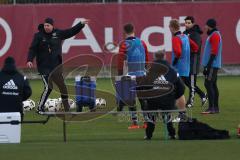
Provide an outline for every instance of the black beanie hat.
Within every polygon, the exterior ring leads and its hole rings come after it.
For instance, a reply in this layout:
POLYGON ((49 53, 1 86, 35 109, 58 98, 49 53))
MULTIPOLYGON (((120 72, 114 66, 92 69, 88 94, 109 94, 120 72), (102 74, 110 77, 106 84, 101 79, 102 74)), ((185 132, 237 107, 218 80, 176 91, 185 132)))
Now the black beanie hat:
POLYGON ((5 59, 3 67, 1 71, 6 73, 9 74, 15 74, 17 71, 14 58, 9 56, 10 57, 8 57, 5 59))
POLYGON ((206 23, 206 25, 212 28, 216 28, 217 23, 215 19, 208 19, 206 23))
POLYGON ((15 63, 15 62, 14 58, 9 56, 9 57, 6 58, 4 64, 9 64, 14 65, 15 63))
POLYGON ((53 25, 54 24, 54 20, 51 18, 46 18, 44 22, 45 23, 47 23, 53 25))

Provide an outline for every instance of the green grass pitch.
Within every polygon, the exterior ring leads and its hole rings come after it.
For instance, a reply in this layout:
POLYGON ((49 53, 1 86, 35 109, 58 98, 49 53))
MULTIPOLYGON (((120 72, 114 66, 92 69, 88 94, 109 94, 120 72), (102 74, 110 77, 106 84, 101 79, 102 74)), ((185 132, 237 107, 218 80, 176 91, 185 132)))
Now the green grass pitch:
MULTIPOLYGON (((56 159, 60 160, 71 159, 94 160, 158 160, 203 160, 226 160, 224 159, 237 160, 240 156, 240 139, 236 138, 237 127, 240 122, 240 98, 239 94, 240 88, 240 77, 219 77, 218 83, 220 94, 220 114, 216 115, 200 115, 201 110, 199 97, 196 98, 195 105, 193 109, 193 117, 197 118, 201 121, 206 122, 213 127, 221 129, 226 129, 230 131, 231 139, 227 140, 199 141, 164 140, 164 136, 162 123, 158 123, 153 139, 150 141, 143 141, 144 131, 142 129, 130 131, 127 128, 130 122, 119 122, 117 118, 110 115, 90 122, 80 122, 68 123, 67 128, 67 144, 62 141, 62 121, 56 118, 52 118, 46 125, 36 124, 38 125, 26 124, 22 124, 22 133, 21 144, 0 144, 0 160, 10 160, 14 159, 21 160, 51 160, 56 159)), ((31 98, 37 101, 43 88, 41 80, 31 80, 30 82, 33 89, 33 94, 31 98)), ((97 79, 98 90, 113 91, 109 79, 97 79)), ((45 118, 37 115, 32 111, 26 114, 25 120, 40 119, 45 118)), ((199 77, 198 84, 203 89, 203 79, 199 77)), ((59 93, 53 92, 50 97, 59 97, 59 93)), ((72 81, 67 82, 72 83, 72 81)))

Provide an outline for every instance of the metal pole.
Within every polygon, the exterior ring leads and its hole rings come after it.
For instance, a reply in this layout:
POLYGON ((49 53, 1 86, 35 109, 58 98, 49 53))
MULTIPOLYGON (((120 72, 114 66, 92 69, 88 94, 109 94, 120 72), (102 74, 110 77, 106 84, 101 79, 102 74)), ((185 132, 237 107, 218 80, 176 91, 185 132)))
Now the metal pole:
POLYGON ((13 5, 16 5, 16 0, 13 0, 13 5))
POLYGON ((168 121, 167 123, 168 119, 168 115, 166 114, 164 114, 164 124, 163 122, 164 126, 164 136, 165 140, 168 140, 168 132, 167 125, 168 121))
POLYGON ((49 115, 46 119, 47 120, 43 120, 29 121, 21 121, 23 122, 16 120, 15 120, 4 122, 0 122, 0 124, 9 124, 13 125, 24 124, 37 124, 35 123, 41 124, 45 124, 49 121, 50 117, 49 115))
POLYGON ((63 139, 66 144, 66 125, 65 116, 64 114, 63 125, 63 139))

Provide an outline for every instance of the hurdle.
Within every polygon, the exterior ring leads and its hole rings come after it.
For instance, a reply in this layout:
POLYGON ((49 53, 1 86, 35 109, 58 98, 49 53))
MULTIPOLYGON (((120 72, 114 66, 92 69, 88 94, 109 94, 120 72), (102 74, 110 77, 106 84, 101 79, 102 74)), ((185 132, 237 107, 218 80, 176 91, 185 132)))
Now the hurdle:
POLYGON ((13 125, 24 124, 41 124, 45 125, 49 120, 51 116, 46 116, 48 117, 44 120, 29 121, 22 121, 14 120, 6 122, 0 122, 0 124, 9 124, 13 125))
POLYGON ((159 115, 160 114, 164 115, 164 119, 162 120, 166 121, 163 123, 164 127, 164 134, 165 140, 168 140, 168 134, 167 127, 167 123, 165 123, 167 120, 167 114, 170 115, 168 114, 178 113, 187 110, 178 109, 174 110, 158 110, 140 111, 114 111, 116 110, 110 111, 105 111, 87 112, 39 112, 40 116, 41 115, 49 117, 46 119, 48 119, 51 117, 63 116, 62 123, 63 140, 66 144, 67 140, 67 123, 70 122, 77 122, 75 121, 68 121, 66 120, 66 116, 77 117, 75 116, 88 115, 95 115, 93 114, 102 115, 119 115, 124 114, 126 115, 136 113, 143 113, 154 114, 154 113, 159 115))
POLYGON ((77 122, 75 121, 68 121, 66 120, 66 116, 77 117, 75 116, 88 115, 92 115, 96 114, 101 115, 127 115, 135 113, 140 113, 140 114, 144 113, 153 114, 160 114, 164 115, 164 123, 163 121, 164 129, 164 136, 165 140, 168 140, 168 134, 167 127, 167 123, 165 123, 167 120, 167 114, 171 114, 176 113, 183 111, 187 111, 185 110, 178 109, 176 110, 158 110, 140 111, 114 111, 116 110, 111 111, 107 111, 89 112, 39 112, 39 115, 46 116, 47 116, 45 119, 41 120, 33 120, 23 121, 13 120, 5 122, 0 122, 0 124, 9 124, 13 125, 24 124, 42 124, 44 125, 48 123, 50 119, 51 118, 59 116, 61 116, 63 117, 62 124, 63 142, 67 143, 67 123, 70 122, 77 122))

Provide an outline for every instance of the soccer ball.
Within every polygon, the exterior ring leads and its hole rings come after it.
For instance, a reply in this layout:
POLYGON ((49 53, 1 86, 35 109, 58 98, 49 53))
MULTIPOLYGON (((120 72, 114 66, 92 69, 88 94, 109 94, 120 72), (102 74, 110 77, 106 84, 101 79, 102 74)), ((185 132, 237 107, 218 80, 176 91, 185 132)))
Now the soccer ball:
POLYGON ((29 99, 25 101, 23 101, 23 110, 25 111, 29 111, 33 109, 34 107, 35 109, 35 102, 33 100, 29 99))
POLYGON ((106 106, 106 100, 102 98, 97 98, 95 102, 96 106, 99 107, 106 106))
POLYGON ((106 100, 102 98, 100 98, 100 102, 101 106, 106 106, 107 104, 106 105, 106 100))
MULTIPOLYGON (((72 99, 68 99, 68 104, 69 102, 70 109, 75 109, 76 108, 76 104, 74 100, 72 99)), ((62 98, 59 98, 57 99, 61 106, 63 105, 62 102, 62 98)))
POLYGON ((100 98, 96 98, 95 103, 96 106, 100 106, 101 105, 100 100, 100 98))
POLYGON ((45 104, 46 109, 50 112, 55 112, 60 110, 61 106, 61 105, 58 100, 59 99, 47 99, 46 103, 45 104))
POLYGON ((70 109, 75 109, 76 108, 76 104, 74 100, 72 99, 68 99, 68 102, 70 106, 70 109))

